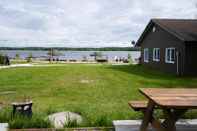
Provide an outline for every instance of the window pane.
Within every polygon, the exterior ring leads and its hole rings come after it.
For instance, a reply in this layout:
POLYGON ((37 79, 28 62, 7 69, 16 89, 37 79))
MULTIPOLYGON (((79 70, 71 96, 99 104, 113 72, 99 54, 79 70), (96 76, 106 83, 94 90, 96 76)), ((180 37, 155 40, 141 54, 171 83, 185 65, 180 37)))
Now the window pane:
POLYGON ((158 59, 160 59, 160 49, 158 49, 158 59))
POLYGON ((175 49, 171 49, 171 61, 175 61, 175 49))
POLYGON ((149 56, 149 52, 147 48, 145 48, 144 51, 144 61, 147 62, 148 62, 149 56))
POLYGON ((170 56, 171 52, 170 49, 167 49, 167 60, 170 61, 170 56))
POLYGON ((160 49, 158 48, 154 48, 153 51, 153 60, 155 61, 159 61, 160 57, 160 49))
POLYGON ((153 59, 156 59, 156 49, 153 49, 153 59))

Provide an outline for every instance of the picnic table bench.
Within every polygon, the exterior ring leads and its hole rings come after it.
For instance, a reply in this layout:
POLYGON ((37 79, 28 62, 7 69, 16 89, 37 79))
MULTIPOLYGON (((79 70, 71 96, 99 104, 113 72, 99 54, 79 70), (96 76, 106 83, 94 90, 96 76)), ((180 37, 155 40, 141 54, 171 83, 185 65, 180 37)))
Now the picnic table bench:
POLYGON ((158 131, 176 131, 176 127, 175 125, 177 120, 186 112, 190 109, 197 109, 197 89, 182 89, 174 88, 176 89, 158 88, 143 88, 138 90, 149 100, 145 101, 130 101, 128 105, 136 111, 141 111, 144 113, 144 117, 140 128, 140 131, 147 131, 147 130, 149 123, 158 131), (155 109, 159 109, 163 110, 165 118, 166 119, 162 122, 154 117, 154 113, 155 109))

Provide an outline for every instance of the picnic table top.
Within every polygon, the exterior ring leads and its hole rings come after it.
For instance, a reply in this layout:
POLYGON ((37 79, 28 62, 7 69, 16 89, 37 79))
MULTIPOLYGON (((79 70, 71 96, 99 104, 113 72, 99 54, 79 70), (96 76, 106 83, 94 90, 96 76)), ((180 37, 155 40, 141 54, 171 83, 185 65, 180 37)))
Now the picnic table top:
POLYGON ((167 108, 172 108, 185 109, 189 109, 189 108, 193 109, 197 109, 197 89, 195 89, 187 88, 189 89, 177 88, 142 88, 138 90, 150 100, 152 100, 156 105, 167 108))

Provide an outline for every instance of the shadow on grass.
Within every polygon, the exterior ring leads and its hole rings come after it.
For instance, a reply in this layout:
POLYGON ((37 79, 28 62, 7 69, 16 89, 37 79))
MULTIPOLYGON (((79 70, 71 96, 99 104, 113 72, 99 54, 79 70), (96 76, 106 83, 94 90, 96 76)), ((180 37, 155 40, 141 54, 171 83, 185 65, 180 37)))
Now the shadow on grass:
POLYGON ((156 70, 150 69, 142 65, 117 65, 115 66, 111 66, 108 68, 115 70, 123 72, 130 74, 139 76, 147 78, 156 79, 163 79, 176 78, 180 78, 173 75, 161 72, 156 70))
POLYGON ((156 86, 163 87, 161 86, 168 87, 188 87, 195 88, 197 85, 197 77, 186 76, 182 77, 177 76, 172 74, 164 73, 160 71, 148 68, 142 65, 118 65, 114 66, 110 66, 107 68, 112 69, 118 71, 124 72, 128 74, 136 76, 136 80, 138 76, 143 78, 137 81, 139 81, 144 85, 148 86, 148 85, 152 86, 156 86))

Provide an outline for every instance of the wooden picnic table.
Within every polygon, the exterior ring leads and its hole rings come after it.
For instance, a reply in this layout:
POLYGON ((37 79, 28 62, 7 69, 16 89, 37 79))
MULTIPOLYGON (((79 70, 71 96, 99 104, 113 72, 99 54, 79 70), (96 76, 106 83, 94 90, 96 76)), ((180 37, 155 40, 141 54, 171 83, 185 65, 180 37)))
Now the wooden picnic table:
POLYGON ((191 89, 167 88, 163 89, 159 88, 143 88, 138 90, 140 91, 143 95, 145 95, 148 100, 147 108, 145 109, 144 114, 144 118, 141 125, 140 130, 141 131, 147 131, 147 130, 149 123, 151 124, 153 128, 154 128, 158 131, 176 131, 176 125, 175 127, 176 122, 187 110, 192 109, 197 109, 197 89, 191 89), (158 107, 163 110, 165 118, 166 119, 162 122, 154 118, 154 111, 156 108, 154 107, 158 107))

